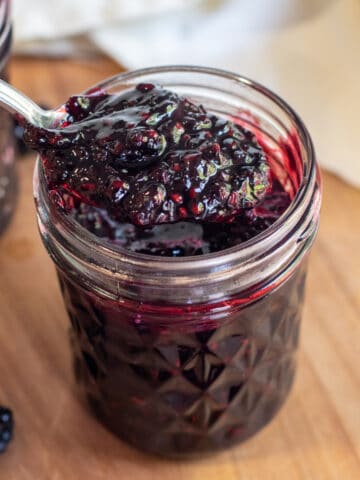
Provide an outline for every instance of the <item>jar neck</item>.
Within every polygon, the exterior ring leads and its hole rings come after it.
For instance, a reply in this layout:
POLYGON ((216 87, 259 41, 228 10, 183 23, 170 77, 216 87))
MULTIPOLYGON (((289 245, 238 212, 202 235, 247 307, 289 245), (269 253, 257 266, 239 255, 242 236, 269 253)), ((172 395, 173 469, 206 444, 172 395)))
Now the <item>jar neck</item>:
MULTIPOLYGON (((222 105, 225 113, 234 117, 231 108, 237 107, 240 98, 251 112, 255 111, 257 128, 271 136, 281 148, 293 151, 297 170, 296 194, 289 209, 269 228, 249 241, 227 250, 197 257, 171 258, 143 255, 112 245, 88 232, 71 218, 58 211, 50 201, 40 159, 37 163, 34 178, 34 190, 40 231, 44 242, 55 263, 64 273, 98 294, 114 299, 123 297, 134 300, 180 304, 216 302, 235 295, 247 302, 267 293, 288 278, 309 249, 317 230, 320 201, 319 178, 312 143, 308 133, 301 121, 285 103, 263 87, 235 75, 208 69, 195 69, 191 67, 165 67, 158 69, 149 69, 119 76, 105 83, 107 89, 112 82, 131 89, 132 82, 149 81, 160 83, 169 88, 179 85, 178 91, 192 90, 191 98, 201 98, 201 103, 217 112, 222 105), (271 129, 276 123, 277 136, 271 129)), ((240 118, 245 109, 239 106, 235 112, 240 118)))

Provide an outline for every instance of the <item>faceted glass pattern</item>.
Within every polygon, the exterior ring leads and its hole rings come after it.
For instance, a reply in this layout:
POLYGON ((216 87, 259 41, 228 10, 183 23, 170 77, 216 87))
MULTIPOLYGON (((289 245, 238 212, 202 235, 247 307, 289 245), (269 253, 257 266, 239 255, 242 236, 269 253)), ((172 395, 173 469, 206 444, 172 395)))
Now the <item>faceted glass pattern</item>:
MULTIPOLYGON (((220 449, 246 439, 270 421, 284 401, 292 384, 295 370, 295 354, 298 342, 300 319, 304 295, 305 267, 301 266, 284 284, 254 303, 244 306, 236 306, 236 300, 224 302, 223 307, 229 307, 225 318, 219 318, 219 304, 213 311, 210 304, 202 320, 194 312, 192 326, 187 322, 177 321, 176 314, 180 308, 167 309, 167 316, 132 308, 94 296, 72 283, 62 272, 58 272, 65 302, 72 324, 71 334, 76 378, 83 387, 90 403, 98 416, 113 432, 140 449, 168 456, 188 456, 220 449)), ((191 311, 185 317, 191 320, 191 311)))

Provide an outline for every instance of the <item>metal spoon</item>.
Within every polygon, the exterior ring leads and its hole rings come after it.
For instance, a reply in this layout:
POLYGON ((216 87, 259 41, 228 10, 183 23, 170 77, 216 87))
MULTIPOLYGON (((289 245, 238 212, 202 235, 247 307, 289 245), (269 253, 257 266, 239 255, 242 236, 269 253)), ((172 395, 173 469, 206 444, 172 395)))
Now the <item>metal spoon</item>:
POLYGON ((64 112, 53 110, 45 110, 38 105, 29 98, 15 88, 4 81, 0 79, 0 106, 5 109, 13 115, 24 119, 34 127, 52 131, 56 130, 56 126, 60 120, 64 117, 64 112))

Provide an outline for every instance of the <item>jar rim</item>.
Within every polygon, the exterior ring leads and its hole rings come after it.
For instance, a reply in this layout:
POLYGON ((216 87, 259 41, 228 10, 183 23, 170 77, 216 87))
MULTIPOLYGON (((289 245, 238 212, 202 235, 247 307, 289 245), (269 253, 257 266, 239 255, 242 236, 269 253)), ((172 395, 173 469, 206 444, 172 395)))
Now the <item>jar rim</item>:
MULTIPOLYGON (((100 256, 98 264, 114 274, 114 266, 120 265, 130 271, 134 269, 148 275, 153 276, 155 271, 161 273, 165 276, 177 275, 189 279, 193 272, 222 270, 235 262, 245 264, 276 248, 281 240, 288 237, 295 229, 299 229, 299 221, 304 216, 305 208, 299 209, 301 205, 307 204, 308 209, 318 181, 318 174, 314 147, 309 133, 303 122, 296 112, 278 95, 259 83, 237 74, 219 69, 185 65, 153 67, 122 73, 106 79, 92 87, 87 92, 97 88, 107 90, 116 84, 124 84, 139 77, 154 74, 196 73, 208 76, 225 78, 243 86, 255 90, 275 104, 287 115, 296 126, 298 135, 305 152, 307 160, 298 189, 288 209, 269 227, 263 232, 248 240, 233 247, 216 252, 202 255, 176 258, 171 257, 153 256, 130 251, 123 247, 111 244, 107 241, 96 236, 77 223, 75 219, 63 214, 58 220, 57 228, 62 230, 61 234, 71 246, 73 252, 77 251, 79 246, 95 251, 100 256)), ((35 181, 34 185, 35 195, 39 186, 35 181)), ((38 158, 37 169, 42 169, 38 158)), ((307 234, 314 236, 314 229, 307 234)))

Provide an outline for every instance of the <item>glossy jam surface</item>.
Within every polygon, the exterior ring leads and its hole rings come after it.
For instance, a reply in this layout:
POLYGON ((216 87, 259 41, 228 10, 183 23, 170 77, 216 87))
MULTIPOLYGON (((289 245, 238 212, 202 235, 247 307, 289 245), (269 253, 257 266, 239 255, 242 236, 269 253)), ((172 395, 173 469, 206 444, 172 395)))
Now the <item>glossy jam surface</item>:
POLYGON ((236 299, 213 306, 209 305, 176 307, 105 301, 81 289, 59 271, 59 276, 66 305, 72 323, 71 336, 74 355, 76 377, 96 414, 113 432, 140 449, 168 456, 190 456, 224 448, 246 439, 270 421, 285 400, 293 380, 304 290, 305 266, 275 291, 254 303, 241 307, 236 299))
POLYGON ((263 231, 276 221, 289 205, 291 201, 289 194, 285 192, 280 183, 275 179, 271 190, 257 207, 250 209, 240 215, 232 223, 223 223, 219 229, 219 224, 211 222, 195 222, 183 221, 172 224, 163 224, 148 228, 139 227, 128 223, 125 224, 112 219, 106 211, 89 205, 80 201, 74 203, 78 206, 74 209, 73 215, 80 224, 99 237, 105 238, 115 244, 135 252, 151 255, 177 257, 198 255, 212 253, 232 247, 252 238, 263 231))
POLYGON ((41 152, 47 182, 52 201, 67 214, 71 215, 84 227, 96 235, 136 252, 164 256, 189 256, 215 252, 238 244, 260 233, 271 225, 289 207, 291 196, 271 168, 272 154, 261 146, 256 135, 243 126, 209 112, 185 98, 152 84, 140 84, 134 89, 119 95, 111 95, 97 91, 91 96, 71 97, 65 105, 66 116, 61 125, 61 132, 36 130, 29 126, 25 133, 27 143, 41 152))

